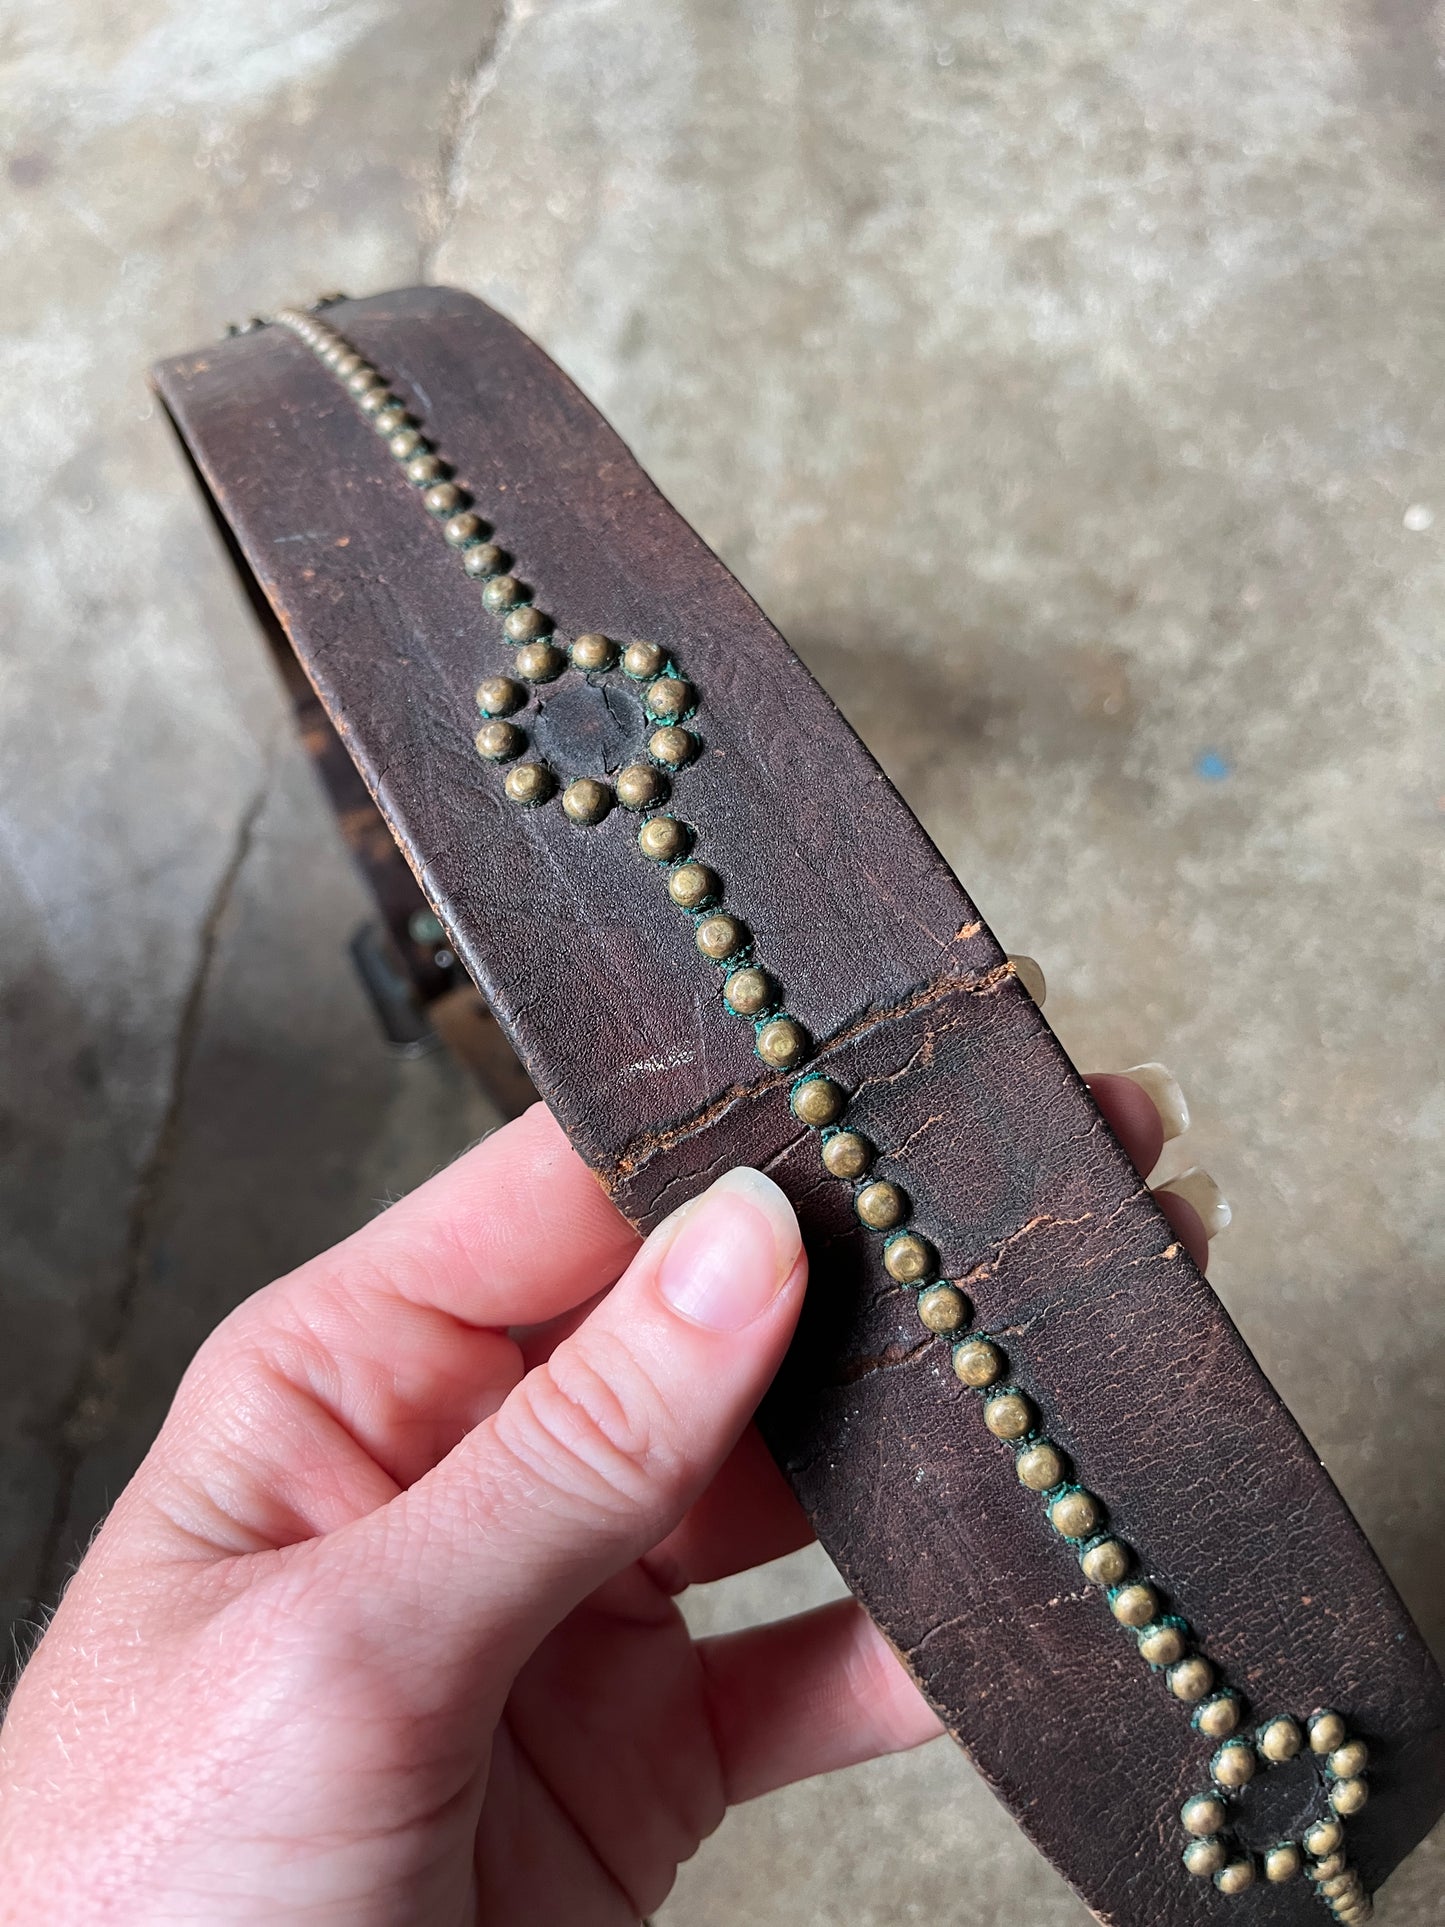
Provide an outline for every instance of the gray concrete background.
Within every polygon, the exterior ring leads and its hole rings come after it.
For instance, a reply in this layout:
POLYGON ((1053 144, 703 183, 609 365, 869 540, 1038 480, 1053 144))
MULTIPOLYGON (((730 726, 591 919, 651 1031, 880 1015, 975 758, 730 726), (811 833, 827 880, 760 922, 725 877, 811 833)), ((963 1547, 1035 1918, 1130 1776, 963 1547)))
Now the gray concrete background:
MULTIPOLYGON (((0 1572, 11 1613, 32 1615, 144 1448, 190 1349, 238 1296, 349 1228, 488 1126, 485 1107, 443 1061, 387 1058, 344 955, 362 904, 255 640, 142 381, 146 363, 286 300, 436 277, 475 290, 531 329, 607 411, 665 489, 776 617, 900 784, 1008 944, 1043 959, 1055 1027, 1086 1068, 1163 1057, 1184 1081, 1197 1121, 1179 1151, 1216 1172, 1237 1212, 1214 1269, 1219 1291, 1326 1459, 1437 1649, 1445 1647, 1440 997, 1442 791, 1439 615, 1445 584, 1445 143, 1439 19, 1423 0, 1200 0, 1189 9, 1053 0, 727 0, 420 0, 253 0, 234 8, 16 0, 0 27, 5 461, 0 466, 0 910, 4 1018, 0 1572)), ((942 1746, 768 1800, 736 1816, 682 1874, 668 1927, 1077 1923, 1083 1912, 952 1752, 942 1746)), ((697 1598, 700 1625, 788 1609, 829 1589, 824 1563, 807 1556, 697 1598)), ((1388 1888, 1386 1919, 1410 1927, 1438 1920, 1445 1842, 1438 1834, 1388 1888)))

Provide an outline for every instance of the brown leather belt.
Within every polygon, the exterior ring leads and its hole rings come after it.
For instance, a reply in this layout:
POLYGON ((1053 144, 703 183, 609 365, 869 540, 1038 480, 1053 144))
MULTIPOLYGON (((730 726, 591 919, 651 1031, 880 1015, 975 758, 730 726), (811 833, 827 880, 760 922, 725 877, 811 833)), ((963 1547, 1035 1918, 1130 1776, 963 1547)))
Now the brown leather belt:
MULTIPOLYGON (((798 1206, 813 1264, 805 1320, 760 1420, 825 1547, 999 1796, 1099 1915, 1124 1927, 1204 1921, 1347 1922, 1445 1807, 1445 1684, 1340 1496, 1144 1187, 967 895, 831 703, 733 578, 662 499, 613 432, 535 345, 479 302, 449 289, 419 288, 297 312, 160 367, 154 378, 266 621, 279 625, 447 935, 547 1101, 622 1210, 643 1229, 737 1162, 768 1170, 798 1206)), ((390 882, 387 915, 398 944, 415 944, 418 901, 390 882)), ((367 812, 338 765, 332 783, 367 853, 367 812)))

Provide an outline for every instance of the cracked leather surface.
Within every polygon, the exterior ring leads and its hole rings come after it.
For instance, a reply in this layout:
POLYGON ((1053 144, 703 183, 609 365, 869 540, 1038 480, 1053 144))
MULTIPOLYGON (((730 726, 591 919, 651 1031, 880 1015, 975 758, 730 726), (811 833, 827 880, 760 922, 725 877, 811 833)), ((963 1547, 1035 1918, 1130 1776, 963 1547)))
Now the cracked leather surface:
MULTIPOLYGON (((704 757, 677 780, 673 800, 819 1048, 815 1061, 857 1094, 848 1121, 872 1137, 941 1257, 1117 1527, 1259 1717, 1336 1704, 1372 1746, 1372 1803, 1348 1826, 1349 1853, 1373 1887, 1445 1805, 1445 1687, 1324 1470, 1159 1214, 968 898, 832 705, 742 590, 654 490, 620 442, 537 348, 478 302, 443 288, 341 304, 331 316, 420 413, 560 630, 659 640, 700 689, 704 757)), ((272 328, 164 365, 157 384, 223 517, 468 967, 512 1034, 536 1083, 623 1210, 645 1227, 738 1161, 768 1169, 798 1205, 814 1267, 803 1325, 762 1415, 766 1435, 840 1568, 1000 1796, 1100 1915, 1129 1927, 1228 1919, 1305 1923, 1329 1918, 1304 1881, 1227 1900, 1180 1868, 1179 1803, 1206 1783, 1210 1750, 1107 1612, 951 1371, 947 1342, 924 1335, 913 1304, 787 1106, 791 1077, 766 1070, 635 842, 634 817, 579 831, 555 808, 518 812, 471 749, 476 681, 509 667, 510 649, 407 485, 336 382, 291 338, 272 328)), ((578 759, 622 754, 630 733, 624 718, 577 746, 578 759)), ((555 749, 572 740, 559 706, 555 749)))

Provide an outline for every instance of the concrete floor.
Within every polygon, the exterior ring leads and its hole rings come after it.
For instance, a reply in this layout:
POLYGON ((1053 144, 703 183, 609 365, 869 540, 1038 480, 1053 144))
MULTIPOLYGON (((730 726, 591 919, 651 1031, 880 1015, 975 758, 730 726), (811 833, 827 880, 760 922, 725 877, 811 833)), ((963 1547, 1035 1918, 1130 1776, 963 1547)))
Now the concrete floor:
MULTIPOLYGON (((1220 1292, 1331 1467, 1437 1650, 1445 1647, 1442 1258, 1440 612, 1445 596, 1445 140, 1439 26, 1427 0, 1200 0, 1188 9, 1050 0, 581 0, 253 1, 232 9, 18 0, 0 41, 6 460, 0 467, 0 917, 3 921, 5 1350, 0 1358, 0 1583, 14 1617, 33 1617, 143 1449, 194 1343, 236 1298, 353 1225, 488 1126, 486 1108, 444 1061, 388 1058, 345 956, 363 902, 143 379, 146 363, 289 299, 438 278, 474 289, 528 327, 587 388, 837 695, 1011 946, 1044 960, 1055 1027, 1086 1068, 1164 1058, 1184 1080, 1197 1120, 1181 1151, 1217 1173, 1237 1211, 1214 1272, 1220 1292)), ((1084 1913, 952 1752, 940 1746, 746 1809, 683 1872, 666 1927, 1079 1923, 1084 1913)), ((698 1597, 698 1623, 722 1624, 808 1602, 831 1582, 808 1556, 698 1597)), ((1439 1833, 1386 1890, 1394 1927, 1438 1921, 1445 1841, 1439 1833)))

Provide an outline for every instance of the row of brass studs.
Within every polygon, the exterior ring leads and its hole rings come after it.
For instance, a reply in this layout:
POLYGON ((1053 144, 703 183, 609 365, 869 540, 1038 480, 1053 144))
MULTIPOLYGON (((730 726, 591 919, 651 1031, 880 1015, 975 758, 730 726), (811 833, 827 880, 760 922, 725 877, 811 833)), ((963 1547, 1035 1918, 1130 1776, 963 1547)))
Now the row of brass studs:
MULTIPOLYGON (((1210 1770, 1217 1790, 1185 1805, 1185 1865, 1227 1893, 1243 1892, 1256 1878, 1253 1856, 1231 1851, 1224 1833, 1225 1798, 1253 1778, 1256 1752, 1234 1735, 1242 1715, 1238 1694, 1217 1688, 1212 1662, 1190 1649, 1186 1622, 1164 1613, 1153 1585, 1131 1575, 1136 1556, 1123 1540, 1105 1533, 1102 1502, 1073 1480, 1065 1452, 1041 1433, 1030 1398, 1007 1380, 1008 1359, 993 1339, 965 1332, 972 1312, 957 1285, 936 1279, 937 1254, 927 1239, 903 1227, 910 1205, 902 1189, 870 1174, 876 1153, 868 1139, 842 1124, 849 1096, 834 1080, 813 1073, 792 1088, 793 1113, 821 1137, 821 1161, 829 1174, 852 1185, 859 1222, 887 1236, 882 1261, 894 1281, 918 1288, 918 1316, 928 1331, 954 1339, 953 1367, 961 1383, 981 1396, 985 1428, 1014 1451, 1019 1481, 1042 1498, 1053 1529, 1077 1548, 1084 1576, 1104 1590, 1116 1621, 1135 1633, 1140 1654, 1180 1701, 1196 1706, 1192 1722, 1205 1737, 1221 1741, 1210 1770)), ((631 680, 647 683, 648 759, 621 770, 613 786, 584 776, 562 788, 562 809, 579 826, 601 823, 615 803, 644 812, 667 800, 667 776, 694 760, 700 744, 683 725, 697 710, 697 693, 658 644, 636 640, 622 648, 603 634, 578 635, 565 649, 553 639, 553 620, 540 609, 434 447, 379 372, 348 341, 307 310, 287 309, 276 318, 316 353, 371 421, 469 574, 483 582, 482 600, 516 648, 517 678, 489 677, 476 691, 482 717, 474 745, 484 760, 509 764, 503 790, 520 807, 538 806, 556 794, 557 780, 545 762, 522 759, 529 739, 516 717, 530 701, 529 687, 553 682, 569 665, 587 675, 606 674, 619 665, 631 680)), ((715 872, 695 859, 693 830, 668 814, 647 815, 636 839, 643 855, 666 870, 669 898, 694 921, 697 948, 726 971, 722 1000, 733 1014, 754 1020, 757 1053, 775 1069, 796 1069, 806 1058, 810 1043, 802 1026, 780 1009, 777 986, 754 959, 747 925, 717 907, 724 887, 715 872)), ((1344 1831, 1337 1819, 1316 1824, 1302 1842, 1320 1891, 1342 1923, 1365 1919, 1370 1901, 1340 1850, 1344 1831)), ((1311 1746, 1339 1720, 1339 1740, 1330 1747, 1331 1804, 1340 1816, 1357 1811, 1367 1796, 1363 1743, 1348 1741, 1338 1714, 1316 1714, 1310 1724, 1311 1746), (1336 1762, 1358 1758, 1352 1773, 1336 1762)), ((1291 1879, 1304 1863, 1299 1845, 1282 1841, 1262 1858, 1268 1880, 1291 1879)), ((1256 1743, 1265 1759, 1292 1757, 1267 1751, 1269 1737, 1297 1727, 1281 1719, 1263 1730, 1256 1743)))
MULTIPOLYGON (((508 570, 511 558, 488 539, 492 532, 472 510, 470 498, 381 375, 345 338, 308 310, 286 309, 276 318, 309 347, 345 387, 388 445, 469 574, 483 580, 482 601, 516 646, 516 677, 488 677, 475 693, 483 721, 473 741, 480 757, 509 765, 502 788, 517 806, 534 807, 549 801, 559 787, 553 771, 542 760, 520 760, 527 746, 526 731, 515 719, 531 699, 528 687, 552 682, 570 666, 587 675, 604 675, 619 666, 630 679, 645 683, 649 759, 619 771, 613 786, 590 776, 576 779, 562 788, 561 805, 571 822, 588 828, 606 819, 615 804, 643 813, 667 800, 669 775, 693 761, 701 745, 685 724, 698 709, 698 694, 658 643, 638 639, 622 647, 601 633, 580 634, 564 649, 553 637, 553 620, 534 606, 531 590, 508 570)), ((649 814, 636 836, 640 854, 666 871, 670 901, 692 918, 699 953, 726 970, 723 1003, 733 1015, 753 1020, 755 1049, 764 1062, 783 1072, 797 1068, 808 1055, 809 1039, 803 1026, 783 1009, 777 985, 753 959, 751 934, 743 922, 718 908, 724 885, 716 873, 695 858, 693 829, 668 814, 649 814)))
POLYGON ((1353 1923, 1368 1918, 1373 1904, 1344 1852, 1344 1820, 1364 1807, 1369 1792, 1364 1776, 1369 1758, 1366 1743, 1350 1736, 1342 1715, 1323 1708, 1309 1717, 1303 1733, 1299 1722, 1288 1716, 1276 1717, 1259 1728, 1251 1739, 1235 1738, 1218 1749, 1211 1763, 1212 1789, 1186 1801, 1180 1814, 1189 1841, 1182 1856, 1188 1871, 1209 1878, 1225 1893, 1240 1893, 1253 1885, 1260 1871, 1269 1882, 1284 1882, 1305 1870, 1339 1921, 1353 1923), (1281 1840, 1257 1856, 1240 1849, 1228 1835, 1229 1801, 1254 1779, 1257 1770, 1294 1760, 1306 1744, 1325 1777, 1331 1816, 1308 1825, 1300 1840, 1281 1840))

